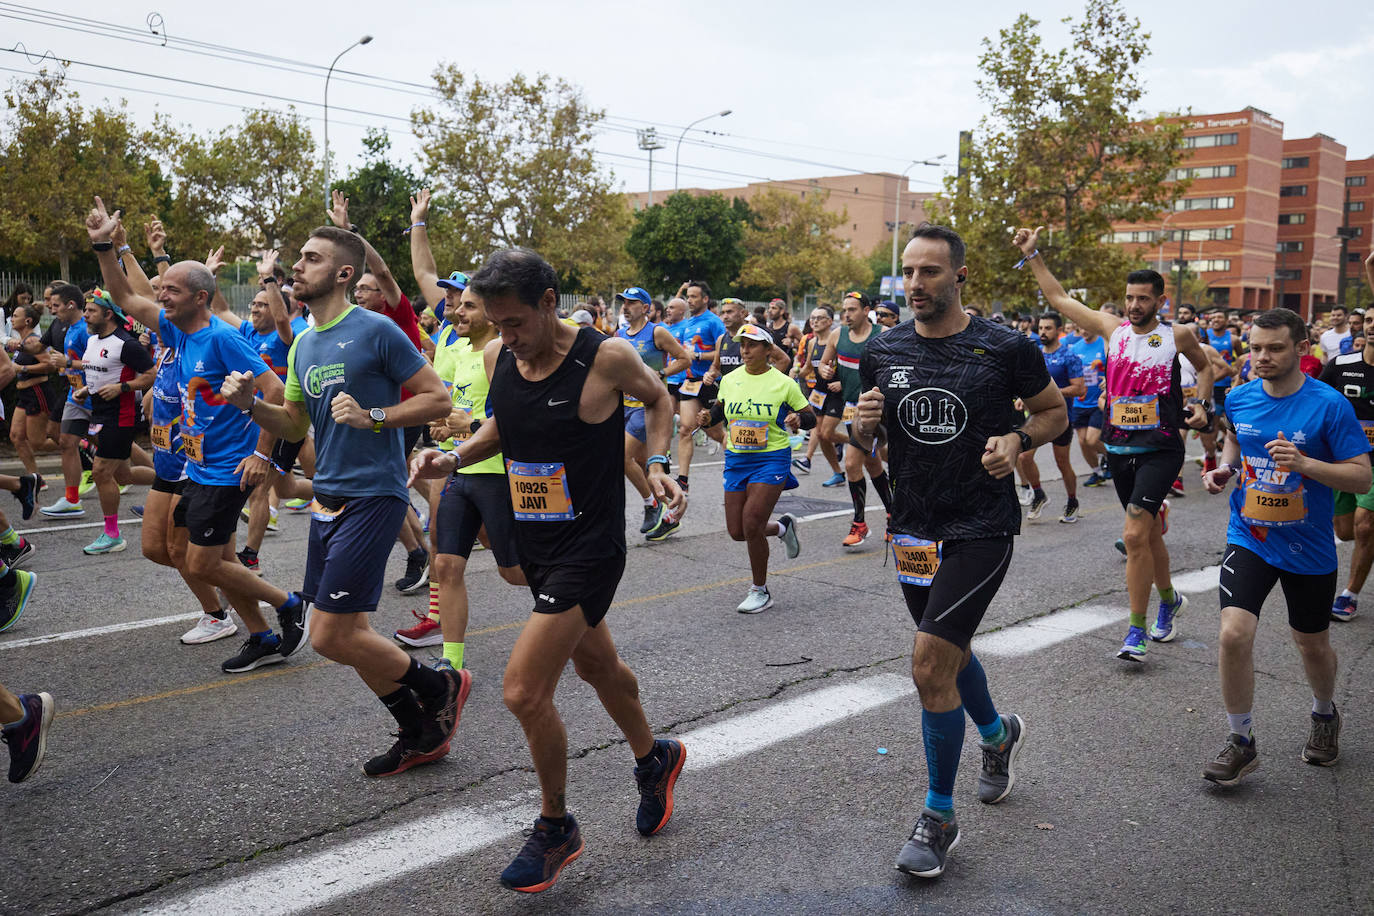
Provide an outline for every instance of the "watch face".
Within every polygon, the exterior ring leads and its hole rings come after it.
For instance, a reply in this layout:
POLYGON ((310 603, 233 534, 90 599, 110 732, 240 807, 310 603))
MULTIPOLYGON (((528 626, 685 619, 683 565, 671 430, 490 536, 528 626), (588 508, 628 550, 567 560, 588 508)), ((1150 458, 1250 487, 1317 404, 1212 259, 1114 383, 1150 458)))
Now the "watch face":
POLYGON ((385 414, 382 408, 373 408, 369 411, 369 415, 372 420, 376 422, 383 422, 385 419, 385 414))

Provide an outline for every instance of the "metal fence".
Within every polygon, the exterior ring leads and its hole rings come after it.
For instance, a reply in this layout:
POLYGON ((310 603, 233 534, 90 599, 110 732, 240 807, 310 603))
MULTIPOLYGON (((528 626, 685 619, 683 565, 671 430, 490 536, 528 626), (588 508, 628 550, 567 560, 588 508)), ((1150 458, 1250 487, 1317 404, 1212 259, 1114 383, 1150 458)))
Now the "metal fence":
POLYGON ((15 287, 21 283, 25 284, 34 292, 35 298, 40 297, 45 286, 56 281, 61 278, 49 275, 30 273, 22 273, 11 271, 0 271, 0 302, 8 299, 15 287))

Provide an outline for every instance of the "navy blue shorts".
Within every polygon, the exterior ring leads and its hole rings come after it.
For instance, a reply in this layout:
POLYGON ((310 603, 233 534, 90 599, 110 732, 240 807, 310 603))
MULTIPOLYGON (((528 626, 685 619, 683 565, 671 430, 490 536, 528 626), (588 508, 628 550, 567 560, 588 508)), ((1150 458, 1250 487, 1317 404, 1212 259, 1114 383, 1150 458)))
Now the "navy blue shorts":
POLYGON ((798 487, 799 483, 791 471, 791 448, 745 454, 726 450, 724 476, 724 492, 738 492, 746 490, 750 483, 759 483, 782 486, 784 490, 798 487))
POLYGON ((485 525, 492 554, 500 567, 515 567, 519 565, 508 479, 506 475, 497 473, 460 474, 453 476, 443 491, 436 514, 435 523, 436 553, 468 558, 479 531, 485 525))
POLYGON ((1071 416, 1071 427, 1075 429, 1090 427, 1100 430, 1103 428, 1103 411, 1095 405, 1090 407, 1073 406, 1070 410, 1071 416))
POLYGON ((407 502, 392 496, 377 496, 342 499, 316 493, 311 508, 312 515, 302 596, 321 611, 329 613, 370 612, 376 610, 383 588, 387 561, 409 507, 407 502))
POLYGON ((645 407, 624 407, 625 432, 643 444, 647 442, 647 435, 645 413, 645 407))

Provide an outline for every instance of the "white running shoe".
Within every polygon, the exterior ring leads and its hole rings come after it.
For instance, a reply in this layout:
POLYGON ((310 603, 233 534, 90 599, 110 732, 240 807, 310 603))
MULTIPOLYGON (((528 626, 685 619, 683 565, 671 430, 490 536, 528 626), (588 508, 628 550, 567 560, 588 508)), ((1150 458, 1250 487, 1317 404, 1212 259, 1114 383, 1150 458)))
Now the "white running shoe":
POLYGON ((80 502, 74 503, 67 502, 65 496, 60 498, 51 506, 40 507, 39 511, 45 516, 54 517, 77 517, 85 515, 85 510, 80 502))
POLYGON ((234 635, 238 628, 231 618, 227 616, 223 619, 217 618, 209 614, 202 614, 196 625, 181 636, 180 641, 187 645, 207 643, 234 635))
POLYGON ((738 612, 744 614, 755 614, 763 612, 773 606, 773 601, 767 587, 752 586, 743 602, 737 608, 738 612))

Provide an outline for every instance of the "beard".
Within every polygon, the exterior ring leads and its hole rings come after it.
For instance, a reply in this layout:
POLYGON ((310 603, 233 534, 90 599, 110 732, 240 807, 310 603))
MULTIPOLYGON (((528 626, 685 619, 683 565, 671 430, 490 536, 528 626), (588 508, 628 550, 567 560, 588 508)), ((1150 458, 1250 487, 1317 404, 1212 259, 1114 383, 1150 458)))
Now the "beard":
POLYGON ((1158 305, 1139 318, 1132 317, 1128 318, 1134 327, 1141 327, 1146 325, 1155 319, 1158 311, 1158 305))
POLYGON ((954 297, 949 289, 938 293, 932 293, 926 311, 922 312, 916 304, 909 302, 913 310, 915 320, 922 322, 933 322, 943 317, 954 306, 954 297))

